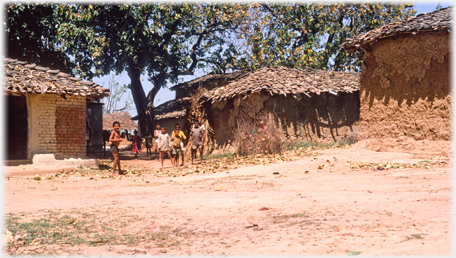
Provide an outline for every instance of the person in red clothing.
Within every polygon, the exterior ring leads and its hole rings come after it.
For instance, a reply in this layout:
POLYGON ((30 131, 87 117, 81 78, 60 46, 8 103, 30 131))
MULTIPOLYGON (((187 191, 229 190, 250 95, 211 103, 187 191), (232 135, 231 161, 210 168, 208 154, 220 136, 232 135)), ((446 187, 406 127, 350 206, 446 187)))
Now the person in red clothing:
POLYGON ((132 150, 135 155, 135 157, 136 159, 139 153, 140 153, 142 149, 141 148, 141 142, 142 140, 140 136, 138 136, 138 131, 136 130, 134 130, 134 136, 131 137, 132 143, 132 150))

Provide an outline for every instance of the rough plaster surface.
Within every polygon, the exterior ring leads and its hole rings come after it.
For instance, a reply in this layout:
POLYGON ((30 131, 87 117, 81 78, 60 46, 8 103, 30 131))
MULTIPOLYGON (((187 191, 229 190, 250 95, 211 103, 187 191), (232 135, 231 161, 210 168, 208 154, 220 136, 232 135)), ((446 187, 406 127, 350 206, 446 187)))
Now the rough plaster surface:
POLYGON ((415 140, 450 140, 451 131, 451 110, 450 105, 451 101, 449 77, 449 35, 445 32, 437 32, 433 34, 426 33, 383 40, 376 43, 371 51, 365 54, 362 68, 360 100, 361 104, 360 113, 360 139, 371 138, 395 138, 403 136, 410 137, 415 140))
POLYGON ((330 94, 313 95, 311 98, 305 97, 300 97, 296 99, 292 96, 272 96, 265 94, 252 94, 245 98, 241 96, 225 101, 217 102, 212 105, 211 114, 211 119, 215 133, 217 147, 226 147, 233 143, 233 132, 236 127, 236 118, 239 114, 240 107, 243 107, 248 112, 249 116, 254 117, 264 111, 275 116, 278 124, 282 129, 286 137, 290 140, 297 140, 318 142, 335 141, 348 138, 357 133, 357 129, 354 124, 359 120, 359 96, 357 92, 355 93, 340 93, 337 97, 330 94))

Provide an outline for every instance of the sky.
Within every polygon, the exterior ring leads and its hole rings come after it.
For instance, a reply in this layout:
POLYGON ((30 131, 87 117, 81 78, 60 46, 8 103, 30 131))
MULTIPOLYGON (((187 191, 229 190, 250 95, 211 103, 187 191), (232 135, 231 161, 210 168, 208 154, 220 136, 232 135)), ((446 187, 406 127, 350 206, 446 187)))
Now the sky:
MULTIPOLYGON (((416 1, 410 3, 414 4, 416 12, 417 10, 417 15, 421 13, 426 13, 434 11, 439 4, 443 7, 447 7, 451 5, 451 2, 425 1, 416 1)), ((157 106, 167 101, 171 100, 175 98, 175 92, 168 89, 174 85, 174 84, 167 83, 166 88, 161 89, 158 93, 155 98, 154 105, 157 106)), ((128 75, 124 72, 116 77, 119 85, 129 84, 130 82, 128 75)), ((151 90, 153 85, 147 80, 147 76, 141 76, 143 88, 146 94, 151 90)), ((93 79, 93 82, 106 87, 108 86, 108 80, 109 76, 104 76, 102 77, 93 79)), ((180 82, 189 81, 204 75, 206 75, 201 73, 195 72, 195 76, 184 76, 180 77, 180 82)), ((134 107, 134 103, 132 103, 132 110, 129 110, 129 112, 132 116, 136 116, 137 113, 134 107)), ((122 107, 125 105, 122 103, 117 106, 122 107)), ((125 93, 124 100, 128 99, 125 93)))

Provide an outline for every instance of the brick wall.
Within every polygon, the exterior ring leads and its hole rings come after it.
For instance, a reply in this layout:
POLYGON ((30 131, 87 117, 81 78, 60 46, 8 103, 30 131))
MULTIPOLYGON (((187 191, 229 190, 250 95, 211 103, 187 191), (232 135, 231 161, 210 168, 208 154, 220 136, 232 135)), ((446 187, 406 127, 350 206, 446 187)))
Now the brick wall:
POLYGON ((55 103, 55 128, 56 150, 57 150, 56 157, 69 157, 86 156, 86 99, 81 96, 67 96, 66 100, 58 96, 55 103))
POLYGON ((55 135, 55 116, 56 100, 57 96, 53 94, 47 94, 40 98, 36 105, 37 109, 37 120, 38 126, 36 127, 38 132, 37 131, 39 149, 41 153, 56 153, 57 151, 55 135))

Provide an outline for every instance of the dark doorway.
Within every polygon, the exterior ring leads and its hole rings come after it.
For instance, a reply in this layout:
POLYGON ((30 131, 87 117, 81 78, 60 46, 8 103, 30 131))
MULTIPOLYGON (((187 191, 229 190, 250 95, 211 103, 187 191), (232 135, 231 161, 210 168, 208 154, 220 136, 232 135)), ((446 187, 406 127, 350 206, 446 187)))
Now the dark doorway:
POLYGON ((22 96, 7 96, 6 102, 7 122, 7 132, 6 136, 7 140, 6 159, 9 160, 27 159, 27 146, 28 132, 27 113, 26 98, 22 96))

